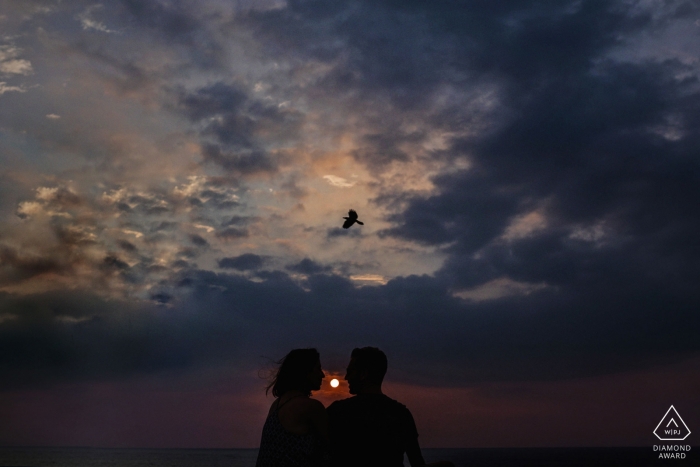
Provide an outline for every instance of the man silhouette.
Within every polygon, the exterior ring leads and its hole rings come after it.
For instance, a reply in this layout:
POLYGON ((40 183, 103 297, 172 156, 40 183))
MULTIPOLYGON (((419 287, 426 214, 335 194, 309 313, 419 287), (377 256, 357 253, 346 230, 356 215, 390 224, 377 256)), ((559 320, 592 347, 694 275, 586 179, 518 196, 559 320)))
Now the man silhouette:
MULTIPOLYGON (((418 441, 418 434, 412 414, 404 405, 382 394, 381 385, 387 370, 387 356, 379 349, 374 347, 354 348, 346 372, 345 378, 349 385, 349 391, 354 397, 334 402, 327 409, 334 467, 396 467, 403 466, 404 452, 407 456, 411 467, 425 466, 418 441)), ((437 462, 429 465, 435 467, 455 467, 449 462, 437 462)))

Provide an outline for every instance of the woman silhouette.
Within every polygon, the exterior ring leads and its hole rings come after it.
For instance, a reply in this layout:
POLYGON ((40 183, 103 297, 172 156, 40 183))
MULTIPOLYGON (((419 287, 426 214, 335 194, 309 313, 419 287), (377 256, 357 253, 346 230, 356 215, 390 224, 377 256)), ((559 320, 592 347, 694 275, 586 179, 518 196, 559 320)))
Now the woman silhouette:
POLYGON ((310 398, 311 392, 320 389, 322 381, 325 375, 321 368, 320 355, 316 349, 296 349, 289 352, 281 361, 272 382, 267 386, 266 393, 271 389, 276 399, 272 404, 263 428, 261 442, 256 467, 324 467, 328 461, 328 431, 326 410, 321 402, 310 398))

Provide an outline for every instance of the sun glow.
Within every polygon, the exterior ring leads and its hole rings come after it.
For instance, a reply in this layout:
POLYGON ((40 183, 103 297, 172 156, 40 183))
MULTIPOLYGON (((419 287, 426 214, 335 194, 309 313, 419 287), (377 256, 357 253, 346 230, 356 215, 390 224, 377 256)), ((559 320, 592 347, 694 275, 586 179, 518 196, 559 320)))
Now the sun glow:
POLYGON ((330 381, 330 385, 334 388, 337 388, 339 385, 339 380, 337 379, 333 379, 330 381))

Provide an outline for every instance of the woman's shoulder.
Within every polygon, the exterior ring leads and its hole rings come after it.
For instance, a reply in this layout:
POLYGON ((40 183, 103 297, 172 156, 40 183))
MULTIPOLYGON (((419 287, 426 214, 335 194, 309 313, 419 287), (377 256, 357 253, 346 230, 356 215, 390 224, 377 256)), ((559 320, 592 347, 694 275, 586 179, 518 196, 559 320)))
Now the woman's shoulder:
POLYGON ((314 412, 318 412, 320 411, 325 412, 326 409, 322 402, 316 399, 310 398, 308 398, 305 403, 306 403, 309 410, 314 412))
POLYGON ((312 412, 325 411, 325 406, 319 400, 308 397, 298 397, 289 401, 288 405, 293 406, 298 410, 308 412, 312 412))
POLYGON ((305 412, 309 411, 312 412, 325 411, 325 406, 319 400, 304 396, 297 396, 287 399, 282 397, 275 400, 271 405, 270 412, 282 408, 282 409, 287 408, 291 409, 296 412, 302 411, 305 412))
POLYGON ((304 397, 294 401, 292 401, 288 404, 291 406, 288 414, 295 414, 306 420, 325 420, 327 416, 325 407, 319 400, 304 397))

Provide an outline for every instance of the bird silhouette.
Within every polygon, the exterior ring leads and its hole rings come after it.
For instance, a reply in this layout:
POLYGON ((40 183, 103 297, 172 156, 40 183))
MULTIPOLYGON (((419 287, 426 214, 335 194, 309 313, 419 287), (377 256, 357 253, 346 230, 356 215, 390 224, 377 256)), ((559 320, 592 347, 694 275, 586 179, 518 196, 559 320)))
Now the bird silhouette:
POLYGON ((346 229, 350 227, 355 223, 357 223, 361 225, 364 225, 364 223, 358 220, 358 215, 355 210, 351 209, 350 209, 348 213, 348 217, 342 217, 347 220, 343 223, 343 228, 346 229))

